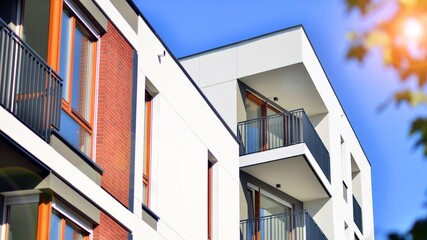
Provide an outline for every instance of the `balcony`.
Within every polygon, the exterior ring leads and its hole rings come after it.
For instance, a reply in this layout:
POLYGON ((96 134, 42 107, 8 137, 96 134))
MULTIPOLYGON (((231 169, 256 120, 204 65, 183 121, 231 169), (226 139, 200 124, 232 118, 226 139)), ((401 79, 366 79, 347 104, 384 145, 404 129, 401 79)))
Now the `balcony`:
POLYGON ((59 129, 61 104, 62 84, 61 80, 58 75, 54 72, 42 58, 36 54, 34 50, 21 39, 0 19, 0 105, 2 106, 16 117, 23 123, 47 142, 49 142, 51 130, 53 128, 59 129))
POLYGON ((360 205, 354 196, 353 197, 353 218, 356 225, 359 229, 361 233, 363 233, 363 229, 362 214, 362 210, 360 205))
POLYGON ((246 121, 238 123, 238 136, 241 141, 240 155, 242 156, 250 154, 303 143, 307 146, 314 158, 329 181, 330 181, 330 160, 329 153, 303 109, 299 109, 293 111, 272 115, 265 117, 246 121))
POLYGON ((285 213, 263 217, 256 219, 252 219, 242 220, 240 223, 241 240, 327 240, 326 236, 315 222, 307 211, 303 210, 304 211, 295 211, 291 213, 285 213))

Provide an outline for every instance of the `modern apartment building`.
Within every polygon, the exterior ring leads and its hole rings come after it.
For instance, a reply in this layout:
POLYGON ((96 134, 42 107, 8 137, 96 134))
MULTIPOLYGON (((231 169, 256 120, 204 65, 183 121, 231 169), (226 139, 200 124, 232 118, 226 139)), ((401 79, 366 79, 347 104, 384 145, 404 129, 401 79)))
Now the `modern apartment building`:
POLYGON ((37 240, 70 239, 163 239, 239 239, 239 201, 238 140, 226 125, 154 32, 130 0, 1 0, 0 5, 0 214, 1 223, 0 239, 37 240))
POLYGON ((371 179, 371 167, 349 122, 308 39, 302 26, 297 26, 182 58, 181 62, 188 72, 240 140, 240 239, 316 239, 335 239, 339 240, 356 239, 374 239, 371 179))
POLYGON ((216 240, 241 239, 247 240, 326 239, 373 239, 373 223, 370 166, 348 121, 302 28, 296 27, 187 57, 179 63, 130 0, 1 0, 0 8, 0 240, 108 239, 193 240, 207 239, 216 240))

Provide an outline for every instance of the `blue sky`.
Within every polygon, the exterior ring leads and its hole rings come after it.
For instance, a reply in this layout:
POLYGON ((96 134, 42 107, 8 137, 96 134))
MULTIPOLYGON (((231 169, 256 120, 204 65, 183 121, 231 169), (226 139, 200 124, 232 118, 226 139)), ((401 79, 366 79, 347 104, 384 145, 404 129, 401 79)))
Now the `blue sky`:
MULTIPOLYGON (((410 123, 415 117, 423 114, 425 107, 417 109, 404 105, 397 107, 392 105, 382 111, 377 110, 380 105, 389 99, 393 92, 402 88, 395 72, 382 66, 379 53, 375 51, 370 53, 367 61, 361 64, 353 61, 347 61, 345 57, 349 43, 346 38, 346 33, 353 29, 362 29, 368 27, 370 23, 365 23, 356 12, 347 13, 344 1, 337 0, 329 1, 302 0, 298 1, 284 0, 227 0, 205 1, 183 0, 179 1, 165 0, 133 0, 177 58, 299 24, 303 25, 340 100, 372 165, 374 211, 376 239, 383 240, 388 232, 395 230, 403 232, 409 228, 415 219, 426 215, 427 211, 423 206, 427 199, 427 165, 420 150, 413 147, 414 139, 408 136, 410 123)), ((413 85, 413 81, 409 81, 409 85, 413 85)))

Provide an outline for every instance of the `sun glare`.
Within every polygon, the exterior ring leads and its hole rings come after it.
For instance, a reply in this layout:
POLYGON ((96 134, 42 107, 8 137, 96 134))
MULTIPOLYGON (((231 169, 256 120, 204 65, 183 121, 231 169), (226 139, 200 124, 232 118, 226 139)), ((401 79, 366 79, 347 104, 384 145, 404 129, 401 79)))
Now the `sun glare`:
POLYGON ((419 21, 417 19, 413 18, 410 18, 405 22, 404 27, 404 33, 407 38, 411 40, 418 40, 421 38, 424 33, 423 27, 419 21))

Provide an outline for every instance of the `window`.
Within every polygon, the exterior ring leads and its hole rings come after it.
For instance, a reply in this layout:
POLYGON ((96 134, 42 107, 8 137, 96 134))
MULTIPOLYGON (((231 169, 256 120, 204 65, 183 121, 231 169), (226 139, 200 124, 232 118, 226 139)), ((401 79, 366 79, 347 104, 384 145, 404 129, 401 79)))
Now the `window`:
POLYGON ((89 240, 89 233, 81 227, 67 218, 57 210, 53 208, 51 217, 50 236, 50 240, 63 240, 61 239, 68 240, 89 240))
POLYGON ((152 96, 146 89, 145 94, 145 115, 144 136, 144 140, 145 146, 144 146, 143 171, 143 204, 148 207, 149 206, 150 188, 150 179, 151 145, 151 134, 152 122, 151 124, 152 118, 152 96))
POLYGON ((248 120, 263 117, 270 116, 281 112, 281 111, 277 109, 267 102, 267 101, 263 100, 254 94, 250 92, 247 92, 246 94, 245 107, 246 105, 247 118, 248 120))
POLYGON ((346 202, 349 200, 347 200, 348 198, 348 188, 344 181, 343 182, 343 197, 346 202))
POLYGON ((37 220, 38 208, 37 203, 28 202, 30 203, 21 203, 7 206, 6 210, 7 214, 6 220, 7 224, 7 228, 6 232, 7 236, 5 239, 11 240, 28 239, 36 239, 37 229, 37 220), (24 218, 21 216, 27 216, 24 218), (25 229, 25 231, 22 230, 25 229))
POLYGON ((94 85, 96 74, 96 38, 90 34, 90 31, 79 20, 70 9, 65 6, 62 13, 62 19, 59 53, 59 74, 63 81, 63 94, 61 121, 61 133, 71 144, 87 155, 91 156, 93 128, 93 109, 94 85))
POLYGON ((247 116, 247 120, 253 120, 246 123, 241 131, 246 138, 246 152, 249 153, 267 150, 273 148, 283 146, 284 138, 284 131, 286 119, 286 115, 276 115, 282 112, 274 107, 264 99, 263 99, 250 92, 246 92, 245 107, 247 116))
POLYGON ((275 231, 288 239, 292 239, 292 228, 294 220, 294 215, 291 214, 293 209, 291 204, 278 197, 251 184, 248 184, 247 188, 248 200, 248 211, 250 214, 251 221, 247 222, 244 227, 247 229, 243 231, 244 236, 243 239, 268 239, 271 233, 271 226, 275 226, 275 231))
POLYGON ((75 147, 90 157, 92 146, 93 124, 94 84, 96 76, 96 62, 98 33, 91 23, 82 19, 86 19, 76 6, 69 0, 20 0, 16 1, 3 1, 0 5, 0 17, 5 18, 9 26, 57 72, 63 81, 63 96, 61 118, 61 135, 75 147))
POLYGON ((208 211, 207 214, 208 220, 207 218, 208 230, 208 240, 211 240, 212 238, 212 218, 213 196, 213 162, 212 164, 209 160, 208 163, 207 186, 208 193, 207 200, 207 207, 208 211))
POLYGON ((69 212, 63 209, 56 200, 52 200, 52 196, 45 194, 35 195, 8 197, 5 200, 6 214, 6 229, 4 239, 10 240, 33 239, 68 240, 88 240, 92 231, 69 212))
POLYGON ((8 0, 4 0, 0 2, 0 18, 6 22, 12 30, 22 38, 42 59, 46 60, 47 56, 48 48, 49 14, 51 2, 50 0, 13 0, 15 1, 8 0))

